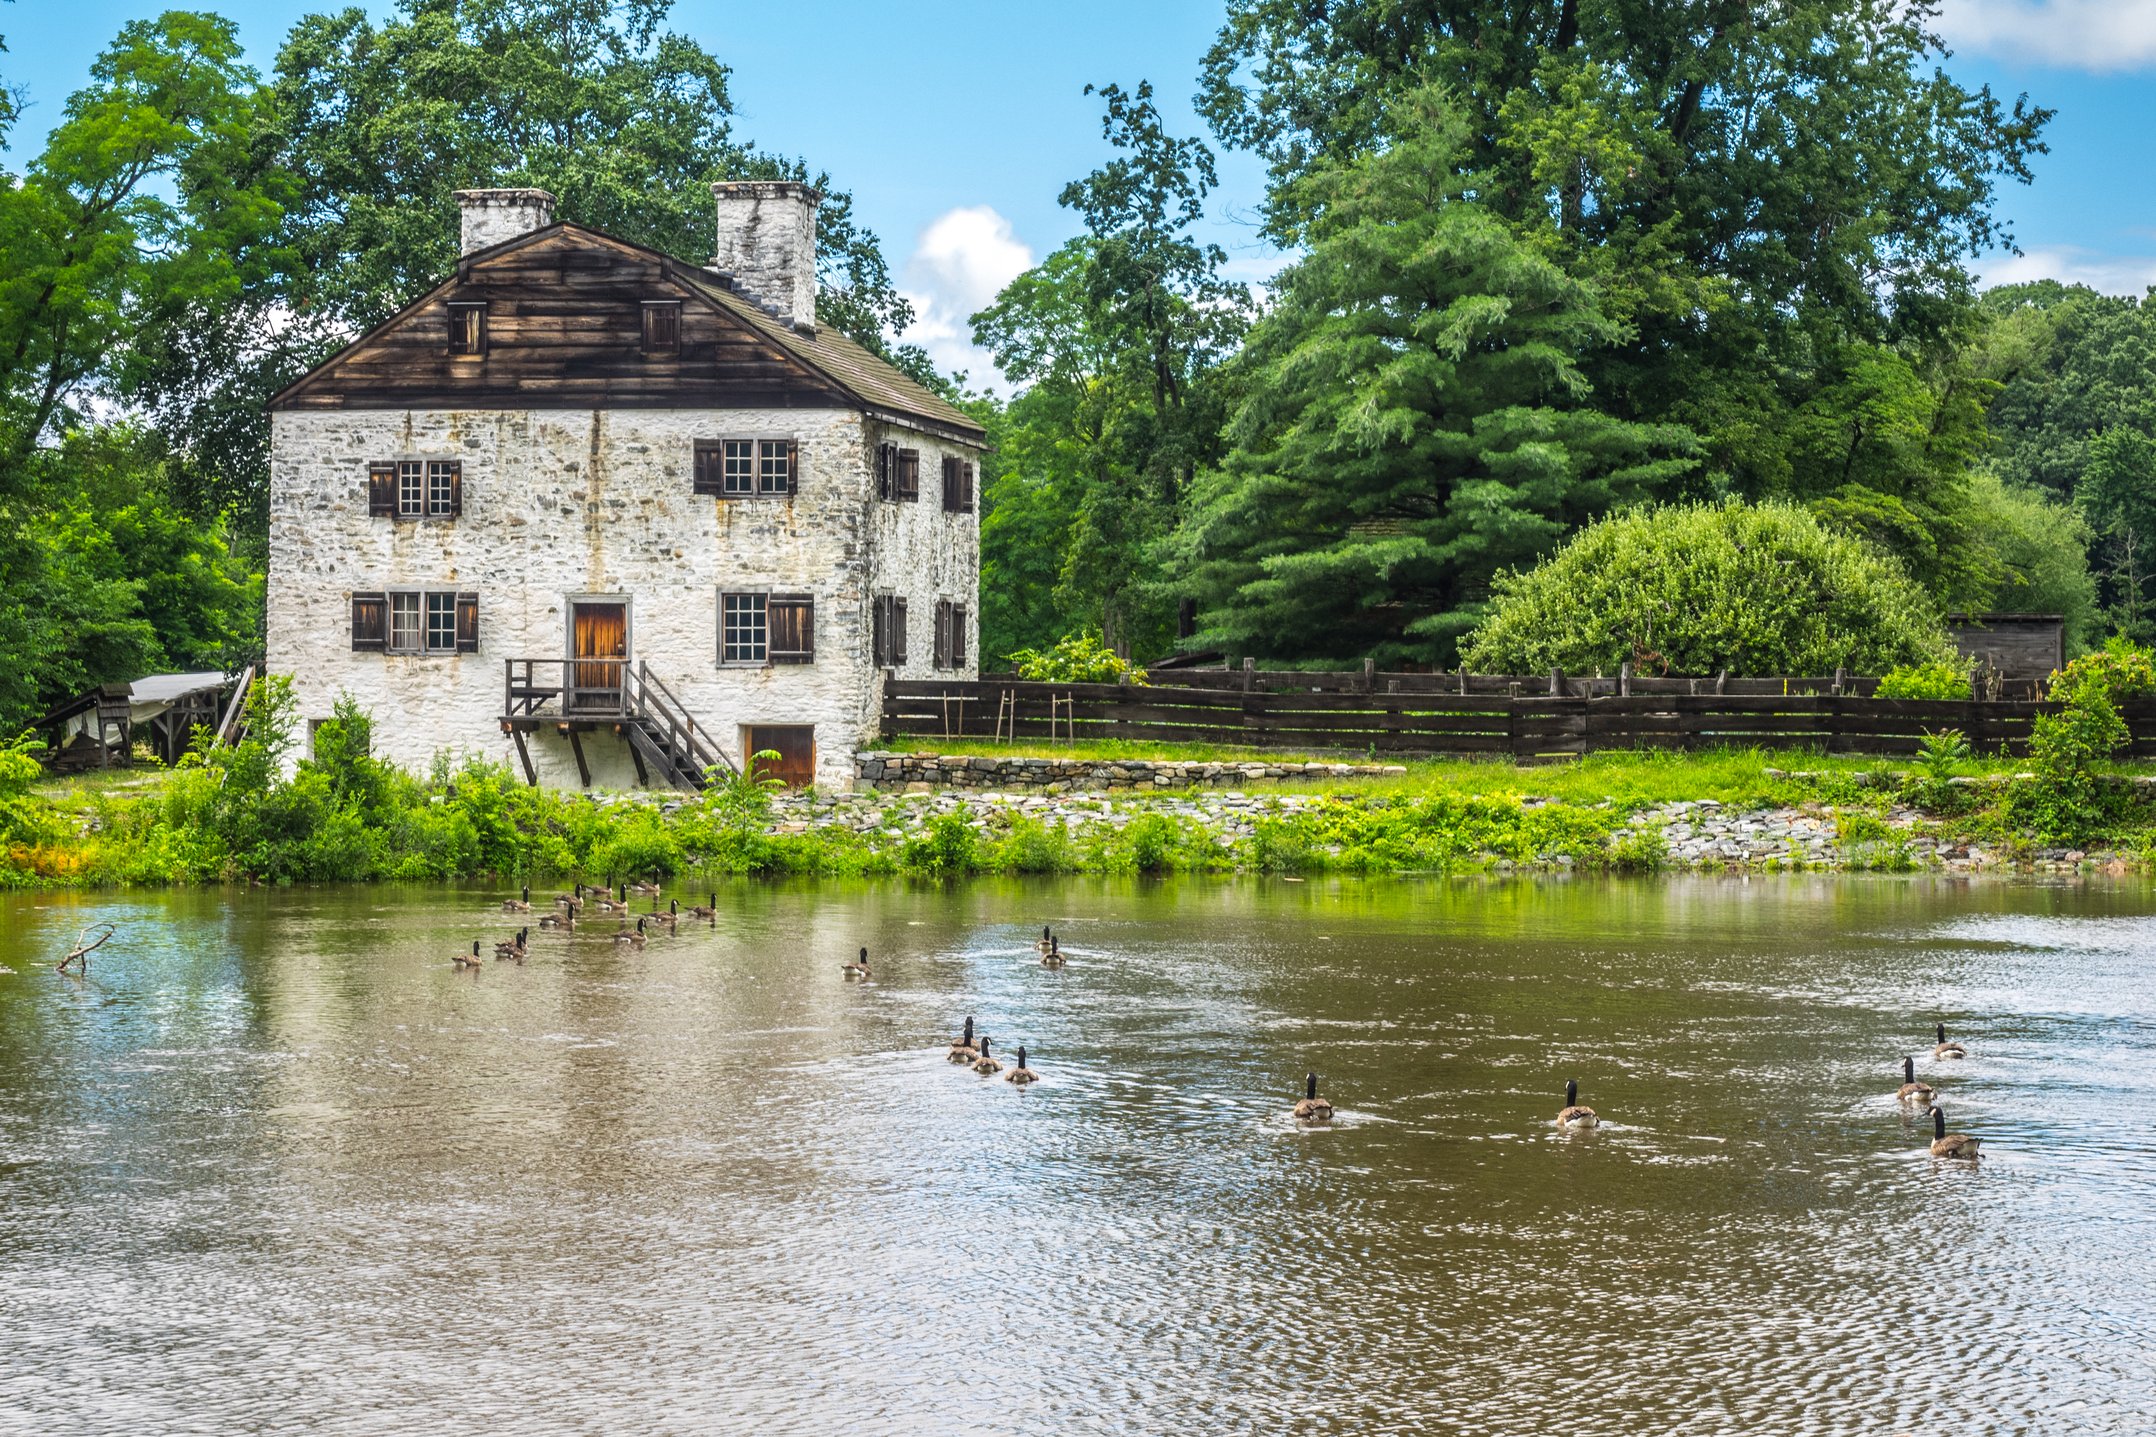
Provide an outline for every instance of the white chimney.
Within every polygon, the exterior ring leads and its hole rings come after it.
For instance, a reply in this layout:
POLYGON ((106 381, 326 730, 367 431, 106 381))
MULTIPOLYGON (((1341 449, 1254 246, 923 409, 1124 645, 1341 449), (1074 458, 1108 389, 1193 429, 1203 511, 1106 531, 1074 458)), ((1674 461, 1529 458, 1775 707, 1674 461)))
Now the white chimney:
POLYGON ((555 197, 547 191, 531 188, 457 190, 455 195, 461 210, 461 255, 467 255, 553 224, 555 197))
POLYGON ((716 251, 710 267, 731 277, 735 291, 800 328, 815 328, 816 259, 816 214, 821 195, 804 183, 792 181, 739 181, 713 183, 716 206, 716 251))

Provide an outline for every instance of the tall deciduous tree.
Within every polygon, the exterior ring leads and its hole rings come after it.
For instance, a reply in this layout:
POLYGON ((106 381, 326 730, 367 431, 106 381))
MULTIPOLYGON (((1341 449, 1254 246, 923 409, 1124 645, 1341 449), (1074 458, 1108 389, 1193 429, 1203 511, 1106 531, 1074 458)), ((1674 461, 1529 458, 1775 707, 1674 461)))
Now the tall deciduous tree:
POLYGON ((1601 312, 1594 292, 1478 200, 1489 179, 1468 170, 1470 122, 1441 88, 1427 87, 1394 99, 1383 143, 1340 160, 1322 159, 1292 184, 1291 202, 1307 215, 1308 254, 1280 274, 1275 308, 1254 329, 1246 354, 1248 392, 1228 432, 1233 447, 1222 470, 1206 482, 1177 549, 1207 597, 1207 633, 1231 649, 1293 657, 1365 653, 1388 659, 1449 661, 1458 639, 1480 616, 1492 575, 1548 551, 1566 531, 1620 501, 1662 488, 1693 467, 1687 431, 1615 419, 1594 407, 1581 359, 1624 338, 1624 328, 1601 312))

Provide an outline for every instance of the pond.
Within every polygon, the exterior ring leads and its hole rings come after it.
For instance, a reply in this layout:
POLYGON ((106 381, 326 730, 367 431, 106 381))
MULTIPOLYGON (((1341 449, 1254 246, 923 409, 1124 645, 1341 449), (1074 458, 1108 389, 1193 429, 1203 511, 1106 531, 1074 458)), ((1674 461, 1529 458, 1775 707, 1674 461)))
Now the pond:
POLYGON ((2156 1429, 2156 1224, 2148 1221, 2156 1152, 2144 1098, 2156 1076, 2156 896, 2145 886, 1804 877, 1744 881, 1120 882, 734 886, 713 921, 622 950, 607 919, 533 936, 530 961, 459 972, 450 955, 512 931, 492 892, 382 889, 5 897, 0 921, 0 1431, 46 1433, 915 1431, 1633 1433, 2143 1433, 2156 1429), (1904 1054, 1984 1151, 1977 1165, 1933 1160, 1928 1122, 1896 1105, 1904 1054), (1041 1076, 1025 1089, 947 1063, 945 1046, 967 1015, 1041 1076), (92 917, 121 925, 81 979, 49 966, 92 917), (1287 1116, 1309 1069, 1340 1111, 1329 1129, 1302 1129, 1287 1116), (1566 1136, 1551 1125, 1570 1077, 1605 1125, 1566 1136), (1070 962, 1045 971, 1031 944, 1054 923, 1070 962), (1931 1059, 1935 1021, 1969 1046, 1964 1062, 1931 1059), (867 944, 878 981, 849 984, 839 966, 867 944))

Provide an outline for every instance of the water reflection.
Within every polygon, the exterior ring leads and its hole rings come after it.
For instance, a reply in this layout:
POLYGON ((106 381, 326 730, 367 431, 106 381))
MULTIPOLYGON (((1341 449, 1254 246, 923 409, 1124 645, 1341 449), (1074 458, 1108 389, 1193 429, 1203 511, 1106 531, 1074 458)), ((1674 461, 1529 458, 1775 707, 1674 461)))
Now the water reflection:
POLYGON ((1648 883, 831 886, 722 892, 722 918, 627 954, 598 922, 571 936, 534 931, 531 963, 455 972, 451 951, 510 931, 492 895, 378 890, 4 900, 0 1015, 0 1431, 340 1431, 913 1431, 954 1423, 1051 1432, 1195 1430, 1545 1432, 2145 1432, 2156 1426, 2145 1205, 2156 1142, 2130 1115, 2156 1068, 2146 889, 1796 878, 1648 883), (1933 1161, 1927 1124, 1894 1102, 1904 1053, 1985 1148, 1981 1167, 1933 1161), (947 1063, 946 1045, 971 1013, 1008 1063, 1023 1042, 1041 1082, 1025 1089, 947 1063), (90 915, 124 927, 82 981, 48 969, 90 915), (1339 1112, 1323 1130, 1287 1118, 1310 1068, 1339 1112), (1552 1128, 1569 1077, 1605 1120, 1592 1134, 1552 1128), (1032 945, 1045 921, 1064 936, 1069 966, 1047 972, 1032 945), (1934 1020, 1971 1045, 1963 1063, 1930 1062, 1934 1020), (876 983, 846 985, 838 965, 868 944, 876 983))

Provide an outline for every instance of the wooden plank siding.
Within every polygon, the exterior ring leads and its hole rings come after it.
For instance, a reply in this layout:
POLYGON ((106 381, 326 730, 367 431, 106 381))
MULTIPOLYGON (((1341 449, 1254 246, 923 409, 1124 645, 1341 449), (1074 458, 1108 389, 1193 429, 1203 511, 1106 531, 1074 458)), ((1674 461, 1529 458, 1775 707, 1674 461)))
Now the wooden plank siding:
MULTIPOLYGON (((1635 694, 1629 697, 1367 692, 1230 692, 1203 686, 1068 684, 954 680, 886 681, 883 708, 883 734, 892 741, 944 737, 1209 743, 1268 749, 1326 749, 1401 754, 1506 755, 1529 762, 1623 749, 1792 748, 1847 754, 1907 755, 1916 752, 1925 733, 1960 729, 1982 753, 2026 754, 2033 719, 2054 706, 2028 700, 1914 701, 1827 694, 1635 694)), ((2156 700, 2121 705, 2132 735, 2131 757, 2156 757, 2156 700)))

